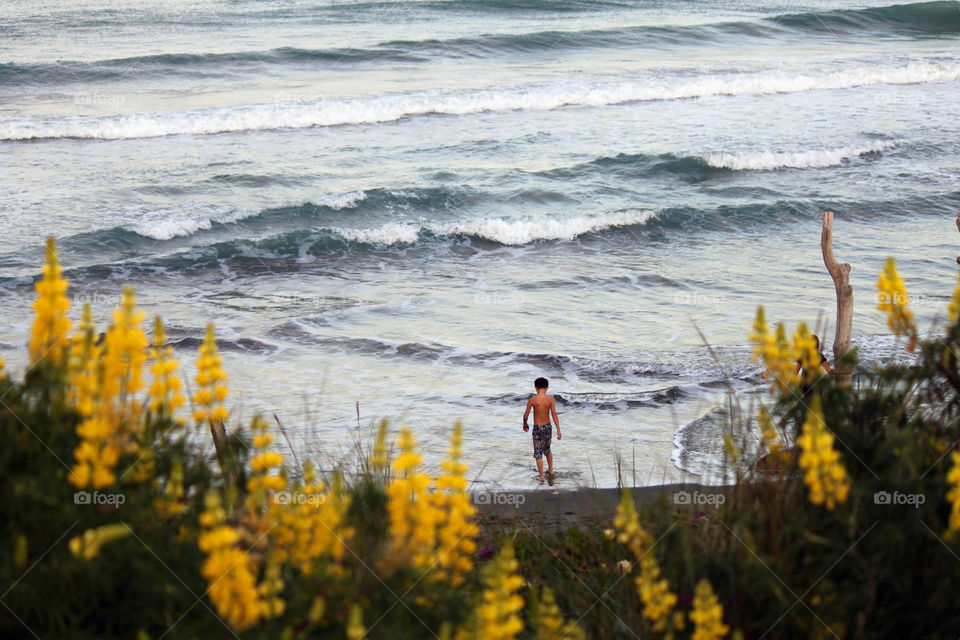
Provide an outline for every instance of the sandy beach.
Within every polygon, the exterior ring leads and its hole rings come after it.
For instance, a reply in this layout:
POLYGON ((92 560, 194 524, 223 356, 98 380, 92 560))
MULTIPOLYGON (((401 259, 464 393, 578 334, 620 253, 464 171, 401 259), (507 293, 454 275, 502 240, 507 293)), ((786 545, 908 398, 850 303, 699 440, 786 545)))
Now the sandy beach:
MULTIPOLYGON (((615 488, 580 488, 573 490, 557 489, 545 486, 539 489, 529 491, 474 493, 474 503, 478 512, 478 519, 485 530, 514 529, 521 531, 529 529, 534 532, 560 533, 575 526, 584 529, 612 527, 622 490, 615 488)), ((729 488, 689 483, 670 484, 635 487, 629 490, 638 507, 660 501, 681 506, 687 503, 692 495, 721 495, 729 488)))

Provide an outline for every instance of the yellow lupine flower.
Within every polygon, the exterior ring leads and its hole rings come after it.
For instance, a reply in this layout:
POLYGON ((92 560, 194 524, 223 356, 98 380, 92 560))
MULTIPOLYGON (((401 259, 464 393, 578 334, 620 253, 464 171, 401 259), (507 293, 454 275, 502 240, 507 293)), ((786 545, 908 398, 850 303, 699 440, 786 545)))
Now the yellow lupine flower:
POLYGON ((812 398, 801 433, 797 440, 801 452, 799 464, 804 473, 804 481, 808 488, 811 503, 817 505, 825 505, 828 510, 833 510, 836 504, 845 503, 849 490, 849 483, 846 471, 834 446, 834 435, 825 427, 819 394, 815 394, 812 398))
POLYGON ((93 412, 93 405, 99 384, 100 348, 95 342, 95 331, 90 304, 86 303, 83 309, 82 319, 72 339, 68 371, 71 388, 70 396, 73 406, 81 416, 90 416, 93 412))
POLYGON ((272 469, 277 469, 282 472, 284 458, 282 454, 268 450, 269 445, 273 443, 273 437, 267 437, 268 424, 261 416, 255 416, 251 425, 251 430, 257 434, 254 439, 255 454, 251 461, 251 468, 253 472, 247 482, 247 488, 250 493, 247 502, 251 510, 259 510, 267 506, 268 496, 271 491, 282 491, 286 486, 286 478, 282 475, 271 475, 272 469))
MULTIPOLYGON (((124 289, 122 304, 113 314, 114 322, 106 333, 102 350, 94 342, 94 330, 89 305, 85 307, 83 320, 73 341, 69 369, 72 399, 77 410, 85 418, 75 430, 82 441, 74 451, 76 463, 68 479, 77 487, 91 486, 102 489, 116 482, 114 470, 121 454, 137 454, 137 445, 133 438, 140 411, 135 395, 142 387, 141 375, 145 357, 146 338, 139 326, 143 316, 135 308, 135 300, 132 288, 124 289)), ((139 472, 148 468, 141 465, 139 472)))
POLYGON ((163 417, 174 419, 176 410, 185 403, 185 399, 181 392, 182 382, 175 374, 180 364, 173 356, 173 348, 166 344, 166 336, 161 318, 158 315, 155 319, 153 342, 150 352, 150 358, 152 362, 150 369, 153 379, 149 392, 150 397, 149 410, 163 417))
POLYGON ((783 393, 799 381, 796 370, 797 353, 787 341, 784 324, 782 322, 777 325, 775 340, 775 351, 769 351, 766 362, 769 376, 773 379, 775 387, 783 393))
POLYGON ((35 316, 32 328, 29 350, 32 364, 45 359, 58 365, 64 362, 68 345, 67 337, 72 324, 66 314, 69 308, 69 301, 65 295, 69 284, 62 276, 62 271, 58 258, 54 239, 50 237, 46 241, 45 263, 43 267, 43 278, 36 283, 35 288, 38 296, 33 305, 35 316))
POLYGON ((230 546, 236 543, 239 539, 239 535, 233 528, 225 526, 219 526, 205 531, 198 536, 198 547, 205 553, 210 553, 220 548, 230 546))
POLYGON ((386 420, 381 420, 375 440, 372 454, 369 459, 371 470, 375 473, 381 473, 388 469, 387 436, 387 426, 388 424, 386 420))
POLYGON ((78 435, 84 438, 74 450, 75 464, 68 477, 69 482, 79 488, 90 486, 100 489, 113 485, 116 481, 114 469, 119 459, 120 451, 116 445, 111 442, 114 436, 113 428, 102 417, 92 416, 83 421, 77 428, 78 435), (90 434, 90 438, 83 437, 90 434))
POLYGON ((157 498, 154 503, 156 510, 163 515, 174 516, 182 514, 185 510, 186 506, 182 501, 184 496, 183 477, 183 467, 182 463, 178 458, 173 461, 169 479, 163 488, 163 498, 157 498))
MULTIPOLYGON (((822 366, 819 349, 813 335, 809 331, 805 322, 800 322, 794 335, 791 347, 796 360, 800 361, 804 376, 803 383, 812 384, 822 373, 822 366)), ((795 372, 795 367, 791 370, 795 372)))
POLYGON ((662 577, 659 565, 652 551, 653 539, 640 523, 632 498, 626 489, 622 495, 615 522, 618 532, 618 540, 628 548, 640 564, 640 573, 635 581, 637 590, 643 603, 643 615, 650 623, 654 631, 664 634, 665 638, 673 639, 675 631, 682 630, 684 625, 682 616, 674 616, 678 598, 669 588, 669 581, 662 577))
POLYGON ((761 428, 763 440, 769 452, 773 454, 777 453, 782 447, 782 443, 777 432, 771 415, 766 407, 761 407, 758 413, 758 422, 761 428))
POLYGON ((256 624, 260 619, 262 610, 250 556, 239 549, 232 547, 226 547, 212 552, 202 566, 201 572, 209 585, 208 595, 219 613, 235 630, 242 631, 256 624))
POLYGON ((622 494, 614 524, 617 531, 617 539, 628 548, 635 558, 641 557, 652 543, 652 539, 648 532, 640 525, 639 518, 633 501, 629 493, 625 489, 622 494))
POLYGON ((764 363, 765 369, 764 377, 772 380, 771 391, 785 392, 793 385, 799 381, 796 371, 796 361, 799 357, 795 348, 786 338, 786 333, 783 323, 778 323, 775 333, 771 333, 770 328, 765 319, 763 307, 759 305, 752 331, 749 335, 749 339, 754 345, 754 351, 752 357, 754 361, 760 360, 764 363))
POLYGON ((271 451, 265 451, 255 456, 251 461, 251 468, 255 471, 268 471, 272 468, 281 466, 284 461, 284 455, 271 451))
POLYGON ((216 494, 209 494, 206 499, 205 510, 200 519, 205 531, 198 536, 198 547, 208 556, 200 571, 209 584, 208 595, 219 613, 235 630, 242 631, 256 624, 261 618, 264 609, 256 586, 256 567, 251 556, 235 546, 239 539, 238 532, 224 523, 225 513, 216 494))
POLYGON ((537 640, 585 640, 585 635, 582 629, 573 621, 565 621, 557 604, 552 590, 545 586, 542 590, 536 613, 533 618, 533 625, 535 629, 537 640))
POLYGON ((701 579, 696 586, 694 595, 693 608, 689 615, 691 621, 694 625, 694 630, 690 640, 718 640, 725 637, 729 631, 729 627, 723 623, 723 609, 716 596, 709 582, 705 579, 701 579))
POLYGON ((69 377, 71 385, 71 399, 74 407, 83 418, 75 430, 82 442, 74 449, 75 464, 68 477, 69 482, 79 488, 91 486, 98 489, 107 487, 115 483, 116 479, 113 470, 119 459, 120 451, 117 445, 117 429, 118 419, 111 397, 105 395, 103 386, 104 370, 100 347, 95 344, 95 330, 89 305, 85 305, 82 320, 72 340, 69 368, 69 377))
POLYGON ((641 571, 636 583, 641 600, 644 604, 643 614, 650 622, 654 630, 665 634, 665 637, 672 638, 674 630, 682 629, 682 625, 676 626, 678 619, 673 615, 678 599, 676 595, 670 590, 668 580, 661 577, 660 567, 652 553, 647 553, 640 561, 641 571))
POLYGON ((958 272, 958 282, 948 306, 949 324, 954 324, 960 320, 960 272, 958 272))
POLYGON ((508 541, 500 552, 487 567, 483 577, 484 589, 481 602, 476 609, 476 620, 480 638, 487 640, 513 640, 524 628, 520 613, 524 606, 524 599, 517 593, 524 583, 523 578, 516 573, 518 566, 514 553, 512 543, 508 541))
POLYGON ((947 482, 950 488, 947 494, 947 499, 951 506, 951 510, 949 518, 948 527, 949 531, 953 532, 960 531, 960 451, 955 451, 951 454, 952 466, 947 475, 947 482))
MULTIPOLYGON (((222 506, 218 497, 214 495, 205 497, 205 510, 199 515, 199 521, 202 527, 207 528, 212 528, 224 522, 226 518, 226 511, 222 506)), ((202 546, 200 550, 204 550, 202 546)))
POLYGON ((897 270, 894 258, 890 256, 886 262, 884 268, 879 274, 877 283, 878 295, 878 309, 887 315, 888 326, 898 336, 906 336, 909 340, 907 348, 911 353, 915 348, 918 341, 918 335, 912 311, 908 308, 909 298, 904 283, 897 270))
POLYGON ((225 422, 230 413, 222 405, 228 394, 228 388, 226 384, 227 377, 221 368, 222 362, 222 357, 218 355, 213 324, 209 323, 207 327, 203 344, 198 348, 197 373, 195 381, 199 387, 193 398, 196 408, 193 415, 195 421, 199 423, 207 421, 218 422, 225 422))
POLYGON ((280 596, 284 587, 284 582, 280 576, 281 566, 274 554, 268 561, 265 571, 264 580, 257 589, 262 599, 262 616, 267 619, 282 616, 285 610, 285 602, 280 596))
POLYGON ((130 535, 132 532, 127 525, 121 523, 102 526, 98 528, 85 531, 82 535, 76 536, 69 541, 68 546, 73 556, 79 559, 90 560, 96 557, 104 545, 130 535))
POLYGON ((350 608, 348 623, 346 629, 346 633, 348 640, 363 640, 366 636, 366 629, 363 624, 362 615, 362 610, 359 605, 355 604, 350 608))
POLYGON ((420 568, 426 568, 432 566, 436 539, 436 528, 441 515, 435 507, 429 491, 431 480, 429 476, 419 470, 421 456, 416 450, 416 442, 409 428, 404 428, 401 432, 398 445, 401 452, 392 465, 397 475, 387 487, 390 540, 389 550, 383 559, 389 567, 405 564, 420 568))
POLYGON ((307 618, 311 625, 316 625, 322 622, 326 609, 326 600, 321 596, 317 596, 311 604, 307 618))
POLYGON ((5 375, 4 366, 4 361, 2 357, 0 357, 0 380, 4 379, 5 375))
POLYGON ((291 564, 305 573, 311 573, 317 562, 326 558, 338 563, 346 553, 346 542, 352 535, 352 530, 345 525, 346 515, 350 502, 349 494, 344 490, 342 476, 336 474, 330 487, 324 491, 324 483, 318 479, 312 465, 308 463, 304 466, 303 485, 296 488, 302 499, 292 500, 285 506, 287 511, 283 513, 284 524, 292 530, 294 537, 290 542, 288 553, 291 564))
POLYGON ((459 586, 463 581, 463 575, 473 569, 471 557, 476 548, 474 538, 478 533, 479 529, 473 521, 475 510, 471 502, 471 497, 466 491, 468 484, 465 475, 469 465, 461 461, 462 453, 462 424, 456 423, 448 451, 449 457, 441 465, 445 473, 437 479, 434 500, 435 507, 440 517, 437 529, 437 550, 436 554, 437 578, 448 578, 452 586, 459 586))
POLYGON ((123 289, 121 306, 113 311, 113 323, 107 332, 104 343, 104 357, 103 393, 105 398, 116 398, 118 402, 118 413, 124 419, 135 416, 139 413, 139 406, 133 396, 143 388, 142 374, 147 355, 148 340, 140 325, 144 318, 144 314, 136 309, 136 301, 133 288, 128 286, 123 289))

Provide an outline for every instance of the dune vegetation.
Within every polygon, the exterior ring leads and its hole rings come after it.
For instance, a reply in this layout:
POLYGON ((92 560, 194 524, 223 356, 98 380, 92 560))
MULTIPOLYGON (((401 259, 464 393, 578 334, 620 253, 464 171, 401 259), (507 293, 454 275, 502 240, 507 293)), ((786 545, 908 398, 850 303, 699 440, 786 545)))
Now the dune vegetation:
POLYGON ((956 637, 960 611, 954 599, 960 578, 960 285, 951 297, 946 324, 922 339, 909 309, 909 295, 891 259, 878 279, 880 309, 914 358, 882 367, 863 367, 852 350, 837 364, 840 375, 826 375, 810 332, 802 323, 789 338, 783 323, 771 327, 760 308, 749 338, 772 386, 766 407, 743 409, 734 393, 723 443, 737 482, 717 490, 724 499, 686 504, 662 501, 637 507, 626 492, 614 521, 542 535, 529 528, 482 530, 466 476, 459 425, 452 426, 447 458, 436 475, 427 474, 412 430, 390 431, 384 422, 361 453, 329 472, 284 455, 268 422, 256 416, 245 428, 230 418, 227 370, 211 324, 197 355, 192 397, 187 399, 178 361, 156 317, 149 336, 132 288, 127 288, 103 335, 94 326, 88 305, 74 322, 54 242, 49 241, 36 299, 27 370, 19 377, 0 369, 0 605, 0 634, 10 638, 446 638, 457 639, 570 638, 845 638, 956 637), (775 463, 761 469, 753 462, 762 456, 775 463))

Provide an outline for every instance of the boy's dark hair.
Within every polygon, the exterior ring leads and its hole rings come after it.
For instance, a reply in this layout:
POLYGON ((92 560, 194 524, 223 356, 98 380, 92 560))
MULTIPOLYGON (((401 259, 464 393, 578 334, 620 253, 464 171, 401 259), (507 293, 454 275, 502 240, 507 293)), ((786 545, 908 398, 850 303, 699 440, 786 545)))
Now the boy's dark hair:
POLYGON ((535 389, 545 389, 549 387, 549 384, 547 379, 543 377, 539 377, 534 381, 535 389))

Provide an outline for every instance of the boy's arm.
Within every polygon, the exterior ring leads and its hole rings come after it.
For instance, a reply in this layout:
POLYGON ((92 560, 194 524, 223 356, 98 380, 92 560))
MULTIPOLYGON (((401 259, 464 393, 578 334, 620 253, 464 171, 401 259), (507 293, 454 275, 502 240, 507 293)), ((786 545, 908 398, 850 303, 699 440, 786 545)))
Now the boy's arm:
POLYGON ((556 405, 555 400, 551 397, 551 407, 550 407, 555 425, 557 430, 557 437, 559 441, 562 437, 560 430, 559 420, 556 409, 556 405))
POLYGON ((529 428, 528 421, 528 417, 532 407, 533 398, 529 398, 523 417, 523 430, 528 432, 529 428))

